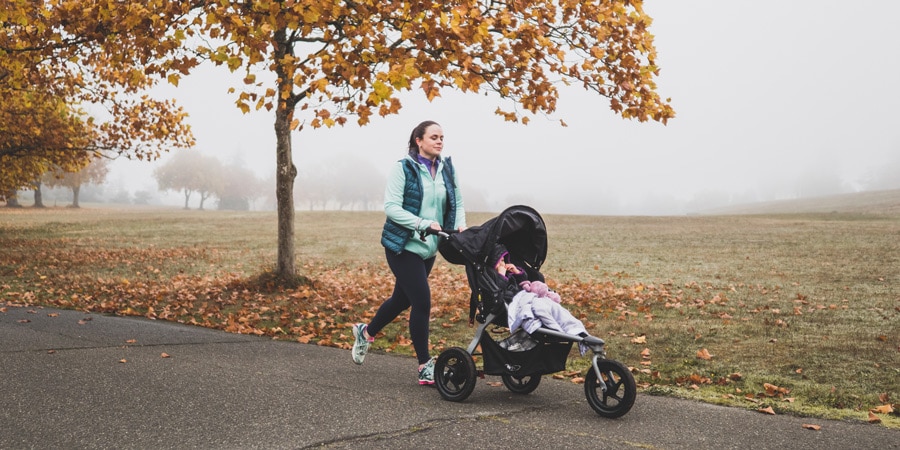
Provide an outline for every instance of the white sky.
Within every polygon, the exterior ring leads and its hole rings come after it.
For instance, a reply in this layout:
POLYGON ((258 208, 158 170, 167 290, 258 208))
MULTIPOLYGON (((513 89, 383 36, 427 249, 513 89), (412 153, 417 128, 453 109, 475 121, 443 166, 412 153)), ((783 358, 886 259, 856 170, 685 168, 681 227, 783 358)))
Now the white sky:
MULTIPOLYGON (((403 156, 410 130, 423 119, 439 121, 445 133, 445 154, 453 157, 463 187, 480 190, 498 211, 512 202, 525 202, 547 213, 652 214, 680 214, 727 202, 738 203, 815 194, 813 186, 841 184, 844 191, 861 190, 872 173, 900 160, 900 51, 900 2, 869 0, 850 2, 802 0, 778 1, 649 0, 644 7, 652 18, 660 68, 659 94, 671 98, 678 116, 666 125, 626 121, 609 111, 608 100, 576 88, 563 91, 558 112, 550 118, 533 118, 529 125, 511 124, 493 114, 498 97, 450 92, 430 103, 418 91, 404 96, 402 113, 386 118, 378 117, 362 129, 354 124, 334 129, 306 129, 292 136, 296 166, 326 164, 341 155, 366 160, 386 173, 391 163, 403 156)), ((198 148, 228 162, 238 156, 262 178, 275 171, 273 117, 266 111, 242 115, 227 92, 231 75, 223 68, 210 68, 184 79, 178 88, 159 89, 163 97, 175 97, 189 113, 198 148)), ((110 184, 156 191, 151 171, 167 157, 155 163, 116 161, 109 176, 110 184)), ((182 196, 169 197, 174 204, 183 204, 182 196)))

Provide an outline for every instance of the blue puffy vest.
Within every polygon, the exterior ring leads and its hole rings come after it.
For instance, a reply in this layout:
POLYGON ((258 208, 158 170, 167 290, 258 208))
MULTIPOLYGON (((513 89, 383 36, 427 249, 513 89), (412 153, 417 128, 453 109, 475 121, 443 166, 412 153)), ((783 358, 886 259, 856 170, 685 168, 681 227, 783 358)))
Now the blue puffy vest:
MULTIPOLYGON (((423 187, 419 171, 414 162, 405 158, 402 160, 405 178, 403 201, 402 208, 415 215, 419 215, 423 198, 423 187)), ((451 158, 443 158, 444 166, 442 174, 447 193, 442 229, 454 229, 456 220, 456 200, 455 183, 451 158)), ((384 225, 381 242, 383 246, 389 250, 398 254, 402 251, 414 234, 414 230, 402 227, 388 218, 384 225)))

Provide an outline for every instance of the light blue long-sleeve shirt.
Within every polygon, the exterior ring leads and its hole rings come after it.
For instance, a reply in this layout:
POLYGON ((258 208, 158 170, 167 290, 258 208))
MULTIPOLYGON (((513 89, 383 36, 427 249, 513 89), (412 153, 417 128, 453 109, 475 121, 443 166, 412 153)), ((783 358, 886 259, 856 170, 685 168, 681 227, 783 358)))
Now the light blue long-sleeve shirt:
MULTIPOLYGON (((425 259, 430 258, 436 255, 438 247, 438 236, 426 236, 425 242, 419 239, 418 232, 427 228, 434 222, 441 224, 443 220, 447 198, 446 188, 442 173, 445 168, 443 157, 439 163, 436 174, 433 178, 425 164, 408 156, 405 158, 413 161, 419 172, 422 183, 423 196, 421 208, 418 215, 413 214, 403 209, 403 199, 405 183, 405 175, 403 167, 404 161, 398 161, 392 168, 388 178, 384 196, 384 209, 388 218, 403 227, 415 231, 414 235, 403 248, 425 259)), ((455 171, 454 176, 456 207, 455 229, 466 226, 466 220, 462 197, 455 171)))

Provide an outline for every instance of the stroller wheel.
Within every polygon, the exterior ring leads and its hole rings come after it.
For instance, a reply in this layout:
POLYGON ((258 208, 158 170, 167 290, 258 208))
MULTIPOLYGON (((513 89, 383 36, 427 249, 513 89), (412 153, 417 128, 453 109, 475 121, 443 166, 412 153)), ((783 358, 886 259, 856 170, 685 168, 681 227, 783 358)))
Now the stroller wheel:
POLYGON ((438 357, 435 364, 435 385, 442 397, 446 400, 458 402, 466 399, 474 391, 477 373, 474 361, 467 351, 458 347, 453 347, 442 352, 438 357))
POLYGON ((539 386, 541 379, 541 374, 535 374, 533 375, 527 375, 520 377, 509 375, 502 375, 502 379, 503 383, 509 391, 518 394, 528 394, 534 391, 539 386))
POLYGON ((627 413, 633 405, 636 397, 636 385, 633 375, 623 364, 617 361, 604 359, 597 361, 603 381, 608 389, 604 392, 596 374, 592 367, 588 369, 584 383, 585 393, 588 402, 598 415, 608 418, 615 418, 620 417, 627 413))

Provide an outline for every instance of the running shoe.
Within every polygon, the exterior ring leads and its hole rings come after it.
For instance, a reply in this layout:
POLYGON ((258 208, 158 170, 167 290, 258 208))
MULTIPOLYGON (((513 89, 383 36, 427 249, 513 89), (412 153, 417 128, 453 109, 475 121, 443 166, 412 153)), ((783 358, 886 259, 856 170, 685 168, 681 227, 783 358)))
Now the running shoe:
POLYGON ((420 385, 434 385, 434 371, 435 359, 431 358, 418 372, 418 380, 420 385))
POLYGON ((367 327, 368 326, 362 323, 358 323, 352 326, 355 340, 352 350, 352 358, 354 363, 358 364, 362 364, 369 348, 370 344, 374 341, 374 337, 366 338, 364 333, 367 327))

